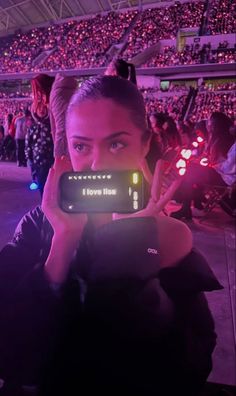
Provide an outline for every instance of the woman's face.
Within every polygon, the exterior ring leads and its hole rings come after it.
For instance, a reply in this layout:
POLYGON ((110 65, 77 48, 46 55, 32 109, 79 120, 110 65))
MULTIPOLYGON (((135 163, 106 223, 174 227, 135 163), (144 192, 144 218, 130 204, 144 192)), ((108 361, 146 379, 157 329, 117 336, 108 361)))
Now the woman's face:
POLYGON ((156 121, 155 117, 151 116, 149 118, 152 129, 154 130, 156 126, 156 121))
POLYGON ((67 126, 67 137, 70 157, 74 171, 93 170, 116 170, 141 169, 141 163, 148 151, 149 147, 149 142, 143 143, 141 139, 142 132, 133 122, 128 111, 122 106, 109 99, 100 99, 98 100, 87 100, 72 109, 68 117, 67 126))
POLYGON ((161 132, 162 128, 158 125, 156 118, 154 116, 150 116, 149 120, 150 119, 151 126, 154 133, 158 133, 161 132))

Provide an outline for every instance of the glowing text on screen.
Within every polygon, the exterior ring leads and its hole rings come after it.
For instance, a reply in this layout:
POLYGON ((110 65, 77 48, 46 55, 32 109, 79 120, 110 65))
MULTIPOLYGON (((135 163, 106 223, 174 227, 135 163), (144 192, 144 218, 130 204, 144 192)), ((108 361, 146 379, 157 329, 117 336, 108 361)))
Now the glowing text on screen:
POLYGON ((85 196, 98 196, 113 195, 111 196, 117 195, 117 189, 113 189, 105 188, 99 189, 83 188, 82 191, 82 195, 85 196))

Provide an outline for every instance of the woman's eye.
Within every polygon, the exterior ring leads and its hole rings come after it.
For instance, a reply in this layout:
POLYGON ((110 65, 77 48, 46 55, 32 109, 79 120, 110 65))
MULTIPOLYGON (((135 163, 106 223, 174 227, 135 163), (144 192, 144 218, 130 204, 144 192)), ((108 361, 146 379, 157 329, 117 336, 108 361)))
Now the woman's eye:
POLYGON ((126 145, 120 142, 112 142, 110 146, 110 151, 113 152, 117 152, 119 150, 123 149, 125 146, 126 145))
POLYGON ((89 150, 89 146, 82 143, 76 143, 78 144, 74 144, 73 146, 76 151, 80 153, 87 153, 89 150))

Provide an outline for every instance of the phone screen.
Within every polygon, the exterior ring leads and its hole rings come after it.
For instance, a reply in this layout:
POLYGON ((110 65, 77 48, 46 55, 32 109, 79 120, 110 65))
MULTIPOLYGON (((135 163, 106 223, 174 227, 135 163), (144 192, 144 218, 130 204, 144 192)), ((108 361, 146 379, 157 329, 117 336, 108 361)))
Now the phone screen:
POLYGON ((131 213, 141 210, 144 206, 144 181, 142 173, 136 170, 130 170, 128 171, 102 171, 68 172, 63 174, 60 179, 59 186, 59 204, 62 210, 66 212, 77 213, 104 212, 131 213))

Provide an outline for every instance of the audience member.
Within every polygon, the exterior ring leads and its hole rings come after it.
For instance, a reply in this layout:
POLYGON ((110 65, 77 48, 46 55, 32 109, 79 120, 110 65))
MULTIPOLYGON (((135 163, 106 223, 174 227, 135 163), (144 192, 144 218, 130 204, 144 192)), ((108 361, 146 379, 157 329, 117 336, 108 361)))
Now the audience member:
POLYGON ((12 161, 16 160, 15 159, 15 140, 13 136, 12 135, 12 129, 13 115, 14 114, 10 113, 5 116, 4 129, 4 137, 2 145, 2 149, 1 160, 12 161))
POLYGON ((22 116, 17 118, 15 122, 16 128, 16 133, 15 137, 16 143, 16 154, 17 164, 19 167, 22 166, 26 167, 27 163, 25 155, 25 138, 27 131, 27 118, 31 116, 31 114, 27 108, 22 116))
POLYGON ((31 111, 34 122, 28 130, 26 136, 25 149, 26 157, 31 168, 32 178, 37 183, 42 197, 43 191, 49 170, 54 162, 53 151, 53 142, 49 114, 49 97, 53 82, 54 82, 54 78, 43 74, 41 74, 32 79, 31 85, 32 83, 33 101, 31 111))
POLYGON ((182 196, 182 205, 181 209, 171 214, 171 216, 180 219, 191 219, 192 217, 191 203, 194 199, 194 210, 193 214, 198 217, 203 214, 203 206, 200 197, 202 197, 201 192, 199 195, 199 189, 201 191, 205 184, 211 185, 230 186, 236 182, 236 163, 235 159, 236 147, 235 138, 230 133, 231 121, 225 114, 218 112, 214 112, 209 119, 208 126, 209 139, 207 147, 207 156, 210 166, 201 166, 198 159, 198 163, 190 163, 185 177, 180 187, 180 191, 182 196))
POLYGON ((164 203, 153 199, 161 175, 155 172, 150 200, 146 209, 131 216, 117 217, 111 214, 68 214, 61 211, 57 199, 59 176, 72 166, 75 171, 112 169, 117 170, 142 168, 142 164, 148 151, 150 135, 147 129, 145 109, 142 97, 135 85, 128 81, 114 76, 103 76, 86 81, 72 98, 67 111, 67 137, 71 163, 66 159, 57 159, 46 183, 42 205, 24 216, 18 227, 12 242, 3 248, 0 254, 0 307, 1 327, 0 350, 0 373, 15 384, 40 384, 40 392, 43 396, 71 394, 81 392, 89 396, 95 391, 104 395, 138 394, 144 396, 157 393, 161 395, 170 396, 177 393, 183 396, 197 395, 204 385, 212 367, 211 357, 216 343, 214 323, 203 292, 222 288, 202 256, 192 249, 192 238, 189 229, 180 222, 165 216, 157 216, 164 203), (147 254, 150 247, 159 254, 147 254), (79 136, 74 136, 79 127, 79 136))

